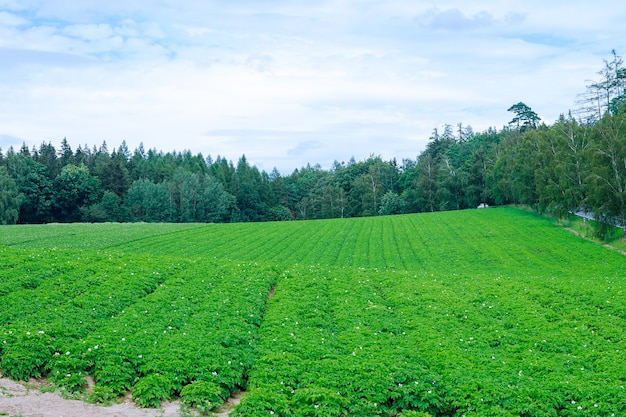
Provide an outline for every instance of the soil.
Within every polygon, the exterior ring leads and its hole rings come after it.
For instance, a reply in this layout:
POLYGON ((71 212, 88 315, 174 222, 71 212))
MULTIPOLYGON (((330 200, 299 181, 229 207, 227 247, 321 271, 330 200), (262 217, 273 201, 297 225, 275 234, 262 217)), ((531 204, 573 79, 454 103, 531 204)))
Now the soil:
MULTIPOLYGON (((126 397, 122 403, 109 406, 100 406, 76 400, 65 399, 59 393, 41 392, 40 388, 44 387, 46 382, 32 380, 27 383, 19 383, 6 378, 0 378, 0 416, 18 417, 82 417, 86 416, 95 417, 181 417, 180 403, 176 401, 162 404, 162 408, 156 409, 139 408, 131 402, 130 395, 126 397)), ((228 417, 240 400, 243 393, 236 393, 225 402, 218 412, 213 414, 214 417, 228 417)))
POLYGON ((228 417, 233 410, 235 406, 239 404, 241 399, 242 393, 236 393, 231 396, 221 408, 219 412, 215 413, 215 417, 228 417))
POLYGON ((180 406, 179 402, 164 403, 160 409, 145 409, 139 408, 127 400, 122 403, 109 406, 99 406, 75 400, 63 399, 60 394, 47 392, 43 393, 39 390, 42 384, 32 380, 26 384, 18 383, 5 378, 0 378, 0 416, 41 417, 82 417, 86 416, 101 417, 180 417, 180 406))
POLYGON ((85 403, 81 401, 65 399, 57 393, 47 392, 43 393, 38 389, 42 385, 34 380, 25 385, 5 378, 0 378, 0 416, 41 417, 82 417, 86 416, 105 417, 180 417, 180 406, 179 402, 164 403, 160 409, 139 408, 128 401, 106 407, 85 403))

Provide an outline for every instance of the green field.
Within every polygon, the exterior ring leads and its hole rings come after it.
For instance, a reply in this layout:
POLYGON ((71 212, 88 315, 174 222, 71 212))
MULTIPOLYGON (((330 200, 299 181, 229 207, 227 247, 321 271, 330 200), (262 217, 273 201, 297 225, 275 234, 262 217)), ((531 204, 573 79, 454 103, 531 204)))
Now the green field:
POLYGON ((178 397, 185 405, 208 411, 237 391, 246 391, 235 415, 242 416, 614 416, 626 415, 626 257, 578 237, 529 212, 508 208, 382 217, 254 224, 63 224, 0 227, 0 370, 10 378, 46 377, 66 392, 85 392, 85 377, 93 377, 96 385, 83 395, 91 401, 108 401, 131 391, 136 403, 154 407, 164 400, 178 397))

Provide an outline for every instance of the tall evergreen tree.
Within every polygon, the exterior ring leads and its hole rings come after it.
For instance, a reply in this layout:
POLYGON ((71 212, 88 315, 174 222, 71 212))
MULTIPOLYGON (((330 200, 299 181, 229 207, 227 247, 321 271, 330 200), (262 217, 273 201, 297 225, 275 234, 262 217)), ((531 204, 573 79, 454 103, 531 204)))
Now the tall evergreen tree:
POLYGON ((524 131, 528 129, 537 129, 540 118, 529 106, 522 102, 518 102, 518 103, 511 106, 507 111, 512 112, 516 115, 514 117, 509 123, 509 125, 513 126, 520 131, 524 131))
POLYGON ((65 167, 67 165, 75 163, 73 152, 66 138, 63 138, 59 152, 59 160, 61 168, 65 167))

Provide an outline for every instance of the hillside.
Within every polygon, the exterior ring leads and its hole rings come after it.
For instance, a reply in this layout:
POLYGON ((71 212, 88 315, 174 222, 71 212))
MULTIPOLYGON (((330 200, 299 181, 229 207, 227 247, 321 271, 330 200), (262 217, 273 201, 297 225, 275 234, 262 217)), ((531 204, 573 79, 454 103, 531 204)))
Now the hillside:
POLYGON ((5 376, 20 379, 43 376, 69 392, 84 392, 88 374, 97 384, 85 394, 90 400, 110 400, 131 391, 135 403, 151 407, 178 396, 185 405, 208 411, 239 391, 246 391, 235 414, 243 416, 411 416, 420 411, 435 416, 519 416, 622 415, 626 410, 624 395, 626 368, 622 359, 626 343, 624 256, 570 234, 531 213, 505 208, 366 218, 247 224, 63 224, 0 227, 0 368, 5 376))

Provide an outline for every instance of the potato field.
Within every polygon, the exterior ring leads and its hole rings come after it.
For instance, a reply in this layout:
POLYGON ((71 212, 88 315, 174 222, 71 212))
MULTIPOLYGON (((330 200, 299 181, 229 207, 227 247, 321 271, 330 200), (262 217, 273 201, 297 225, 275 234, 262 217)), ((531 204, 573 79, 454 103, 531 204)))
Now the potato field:
POLYGON ((11 379, 47 378, 56 388, 94 402, 108 402, 131 392, 134 403, 148 408, 165 401, 178 397, 184 405, 208 414, 235 392, 245 392, 233 415, 242 417, 273 416, 491 417, 626 416, 626 258, 621 254, 578 237, 529 212, 511 208, 490 209, 349 219, 262 223, 216 224, 63 224, 0 227, 0 372, 11 379))

